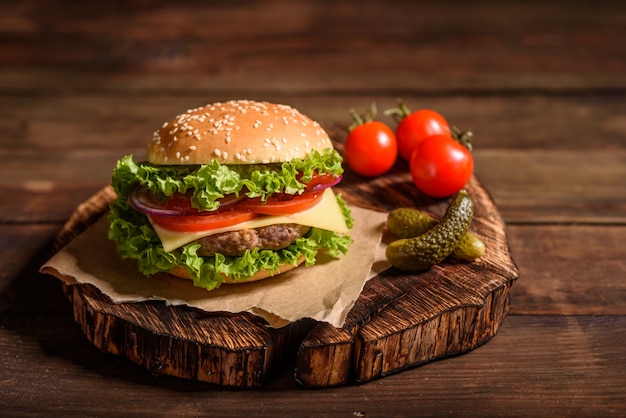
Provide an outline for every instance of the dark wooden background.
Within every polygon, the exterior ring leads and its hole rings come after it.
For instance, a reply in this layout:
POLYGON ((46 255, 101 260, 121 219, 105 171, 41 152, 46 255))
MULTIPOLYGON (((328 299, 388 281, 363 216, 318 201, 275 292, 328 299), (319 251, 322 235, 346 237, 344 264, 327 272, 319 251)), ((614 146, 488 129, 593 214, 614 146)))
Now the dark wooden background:
POLYGON ((0 1, 0 350, 0 409, 7 416, 368 416, 626 416, 626 90, 626 5, 621 1, 331 1, 214 1, 0 1), (362 385, 316 390, 301 389, 294 380, 289 365, 259 390, 235 391, 169 378, 157 378, 125 360, 100 353, 85 340, 56 281, 36 271, 51 252, 52 239, 76 206, 107 184, 115 161, 126 152, 141 156, 155 128, 189 107, 231 98, 247 98, 289 103, 323 124, 340 141, 350 123, 348 108, 366 109, 374 100, 382 110, 401 98, 412 108, 435 107, 457 126, 475 130, 476 174, 492 195, 506 223, 511 250, 522 275, 511 290, 511 311, 496 338, 468 354, 442 360, 362 385))

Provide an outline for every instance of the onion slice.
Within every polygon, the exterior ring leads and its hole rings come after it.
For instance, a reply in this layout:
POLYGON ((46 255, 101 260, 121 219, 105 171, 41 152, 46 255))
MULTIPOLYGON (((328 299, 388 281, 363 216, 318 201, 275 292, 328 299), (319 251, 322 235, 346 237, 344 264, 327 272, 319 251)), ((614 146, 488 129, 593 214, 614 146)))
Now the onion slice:
MULTIPOLYGON (((130 204, 139 211, 150 215, 173 216, 198 215, 209 215, 217 211, 200 211, 190 205, 188 209, 173 209, 169 208, 152 192, 146 186, 140 185, 134 189, 129 198, 130 204)), ((217 201, 220 203, 219 209, 229 207, 239 202, 243 197, 237 197, 234 195, 230 195, 217 201)))
POLYGON ((338 176, 333 178, 331 181, 314 185, 309 191, 316 192, 318 192, 330 187, 334 186, 339 183, 342 179, 344 175, 340 175, 338 176))

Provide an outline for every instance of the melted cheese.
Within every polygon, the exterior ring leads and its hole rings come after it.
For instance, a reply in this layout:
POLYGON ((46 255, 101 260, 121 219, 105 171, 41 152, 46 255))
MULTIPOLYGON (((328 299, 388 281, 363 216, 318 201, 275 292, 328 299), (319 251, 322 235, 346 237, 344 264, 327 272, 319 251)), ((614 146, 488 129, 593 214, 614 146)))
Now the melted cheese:
POLYGON ((168 252, 173 250, 193 241, 215 234, 220 233, 255 228, 277 224, 288 223, 294 223, 318 228, 340 233, 346 233, 349 231, 333 191, 328 187, 320 197, 320 201, 313 207, 305 211, 296 214, 277 216, 262 216, 249 221, 228 227, 213 229, 205 231, 193 232, 178 232, 165 229, 153 223, 152 224, 163 245, 164 250, 168 252))

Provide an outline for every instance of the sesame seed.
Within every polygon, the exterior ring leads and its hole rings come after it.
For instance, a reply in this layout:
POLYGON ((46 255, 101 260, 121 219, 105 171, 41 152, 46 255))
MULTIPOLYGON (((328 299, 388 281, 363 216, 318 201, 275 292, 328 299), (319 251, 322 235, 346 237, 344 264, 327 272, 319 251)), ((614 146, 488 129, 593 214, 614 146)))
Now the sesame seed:
POLYGON ((198 148, 194 145, 190 145, 192 146, 189 146, 189 149, 192 151, 194 151, 198 148))
POLYGON ((221 154, 221 150, 217 148, 214 151, 215 154, 219 157, 221 154))

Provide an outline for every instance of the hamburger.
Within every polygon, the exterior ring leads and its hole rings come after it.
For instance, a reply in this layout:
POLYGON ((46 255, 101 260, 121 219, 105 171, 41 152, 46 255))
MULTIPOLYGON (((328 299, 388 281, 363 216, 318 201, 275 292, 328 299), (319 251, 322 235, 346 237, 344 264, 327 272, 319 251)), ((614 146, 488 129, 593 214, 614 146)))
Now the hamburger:
POLYGON ((110 206, 108 237, 116 243, 118 253, 122 258, 136 260, 139 271, 148 276, 161 272, 192 280, 196 286, 211 290, 225 283, 242 283, 274 276, 303 264, 309 266, 315 263, 318 252, 323 251, 334 257, 345 254, 352 241, 348 234, 353 222, 348 205, 331 188, 343 178, 342 158, 320 125, 290 106, 245 100, 233 100, 188 110, 166 123, 154 133, 147 152, 147 161, 135 162, 132 155, 125 156, 116 163, 111 184, 118 197, 110 206))

